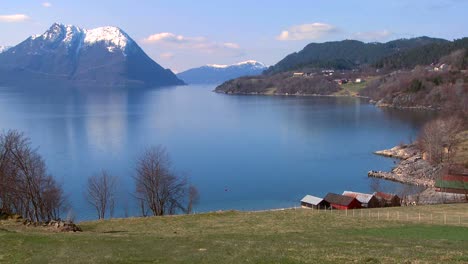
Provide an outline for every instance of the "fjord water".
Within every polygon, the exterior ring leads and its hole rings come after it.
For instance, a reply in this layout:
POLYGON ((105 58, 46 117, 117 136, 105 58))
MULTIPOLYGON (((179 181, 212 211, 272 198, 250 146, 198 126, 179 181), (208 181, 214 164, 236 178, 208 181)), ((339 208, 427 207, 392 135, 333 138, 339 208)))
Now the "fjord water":
POLYGON ((213 93, 214 86, 181 86, 155 89, 49 89, 44 87, 16 88, 0 88, 0 130, 17 129, 26 133, 45 159, 50 172, 63 185, 77 218, 81 220, 95 218, 95 214, 84 198, 84 188, 87 177, 104 169, 119 178, 119 198, 116 205, 116 216, 138 215, 136 203, 132 197, 136 156, 147 147, 161 144, 167 148, 177 172, 190 177, 190 181, 198 187, 201 197, 196 211, 239 209, 244 210, 292 207, 306 194, 322 196, 329 192, 340 193, 345 190, 370 192, 370 180, 366 177, 369 170, 389 170, 393 165, 393 160, 376 156, 371 152, 414 139, 419 128, 430 117, 430 113, 384 109, 380 109, 357 98, 245 96, 226 95, 213 93))

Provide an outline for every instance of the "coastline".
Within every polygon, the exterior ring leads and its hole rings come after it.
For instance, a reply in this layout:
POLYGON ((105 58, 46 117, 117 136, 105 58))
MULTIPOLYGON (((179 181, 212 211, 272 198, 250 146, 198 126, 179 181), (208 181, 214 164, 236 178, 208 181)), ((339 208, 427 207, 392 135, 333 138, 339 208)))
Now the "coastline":
POLYGON ((372 170, 368 172, 368 177, 378 178, 401 183, 413 185, 433 188, 435 184, 435 180, 441 169, 442 168, 433 166, 427 161, 422 158, 422 154, 413 143, 408 145, 402 145, 396 146, 390 149, 381 150, 374 152, 374 154, 386 157, 399 159, 400 161, 397 166, 393 168, 390 172, 372 170))
POLYGON ((422 154, 413 143, 408 145, 401 145, 388 149, 374 152, 374 154, 390 158, 399 159, 400 161, 397 166, 393 168, 390 172, 380 171, 368 171, 368 177, 373 178, 377 178, 409 185, 416 186, 421 189, 415 193, 404 195, 407 203, 415 202, 418 204, 433 204, 452 203, 465 202, 465 195, 463 194, 450 193, 437 191, 435 187, 435 182, 442 170, 442 166, 434 166, 422 158, 422 154))
POLYGON ((337 97, 356 98, 365 99, 371 101, 369 97, 357 95, 347 95, 331 94, 327 95, 317 94, 290 94, 286 93, 282 94, 276 93, 260 93, 254 92, 250 93, 232 92, 226 92, 213 90, 213 92, 218 93, 216 94, 235 95, 249 95, 253 96, 257 95, 264 96, 281 96, 302 97, 337 97))
POLYGON ((302 97, 324 97, 347 98, 355 98, 364 99, 371 104, 375 105, 376 107, 383 108, 389 108, 405 110, 413 110, 434 111, 438 111, 442 109, 438 108, 419 105, 415 106, 398 106, 393 104, 383 103, 380 100, 376 101, 367 96, 357 95, 335 94, 330 94, 326 95, 322 94, 301 94, 295 93, 297 94, 277 93, 262 93, 254 92, 250 93, 236 92, 229 92, 219 91, 215 90, 211 91, 218 94, 233 95, 258 96, 279 96, 302 97))

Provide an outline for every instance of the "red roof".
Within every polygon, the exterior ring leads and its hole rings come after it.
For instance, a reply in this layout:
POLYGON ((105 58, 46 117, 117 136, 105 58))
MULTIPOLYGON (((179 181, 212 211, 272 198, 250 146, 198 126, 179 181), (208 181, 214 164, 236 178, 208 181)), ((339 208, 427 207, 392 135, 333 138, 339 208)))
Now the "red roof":
POLYGON ((468 176, 461 174, 447 174, 442 177, 442 180, 447 181, 459 181, 468 182, 468 176))
POLYGON ((375 192, 374 195, 379 198, 382 198, 386 200, 390 200, 394 198, 393 197, 397 196, 396 195, 382 192, 375 192))
POLYGON ((357 200, 353 197, 351 197, 337 194, 331 193, 329 193, 325 196, 324 200, 330 203, 339 205, 346 206, 350 205, 353 201, 353 200, 357 200))

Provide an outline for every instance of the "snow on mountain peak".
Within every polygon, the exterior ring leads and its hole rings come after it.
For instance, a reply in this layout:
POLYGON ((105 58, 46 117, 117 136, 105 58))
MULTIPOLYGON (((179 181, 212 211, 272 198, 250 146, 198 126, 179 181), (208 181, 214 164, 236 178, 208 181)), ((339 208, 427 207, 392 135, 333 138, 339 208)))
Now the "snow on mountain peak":
POLYGON ((256 68, 266 68, 266 67, 263 63, 253 60, 248 60, 246 61, 245 61, 237 63, 230 65, 214 64, 210 64, 206 65, 209 67, 216 68, 224 69, 222 68, 235 67, 250 65, 256 68))
POLYGON ((206 66, 214 68, 226 68, 230 66, 228 65, 214 64, 210 64, 206 65, 206 66))
POLYGON ((105 26, 107 27, 101 27, 85 31, 85 35, 84 42, 87 45, 92 45, 99 42, 104 42, 112 47, 108 48, 110 52, 113 47, 120 48, 123 52, 127 45, 131 40, 129 36, 119 28, 115 27, 105 26))
POLYGON ((241 62, 240 62, 234 65, 242 66, 240 65, 252 65, 258 68, 266 68, 265 64, 262 63, 254 60, 249 60, 241 62))
POLYGON ((125 56, 125 50, 128 44, 134 41, 124 32, 120 28, 109 26, 92 29, 89 30, 80 28, 72 25, 66 25, 59 23, 54 23, 46 32, 41 35, 30 36, 32 40, 39 38, 51 42, 60 41, 68 45, 69 45, 76 40, 80 41, 80 47, 88 47, 102 42, 105 43, 106 47, 109 52, 113 52, 117 49, 122 51, 125 56))
MULTIPOLYGON (((42 39, 52 42, 54 42, 58 40, 62 40, 66 42, 69 42, 75 34, 82 31, 81 29, 75 26, 71 25, 67 25, 56 23, 54 23, 45 33, 41 35, 42 39)), ((33 39, 37 39, 37 36, 34 36, 33 39)))
POLYGON ((0 46, 0 53, 2 53, 6 51, 12 47, 8 46, 0 46))

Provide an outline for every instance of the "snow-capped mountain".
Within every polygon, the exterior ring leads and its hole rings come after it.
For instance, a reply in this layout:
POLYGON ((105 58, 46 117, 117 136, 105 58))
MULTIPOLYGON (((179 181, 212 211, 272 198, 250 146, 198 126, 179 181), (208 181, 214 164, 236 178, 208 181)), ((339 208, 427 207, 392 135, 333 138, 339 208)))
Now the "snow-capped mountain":
POLYGON ((266 68, 265 64, 252 60, 246 61, 230 65, 225 65, 211 64, 204 66, 187 70, 176 75, 186 83, 193 84, 217 84, 225 82, 225 81, 243 76, 248 76, 261 74, 266 68))
POLYGON ((14 83, 20 80, 32 80, 62 81, 80 84, 114 85, 141 84, 149 86, 163 86, 184 84, 169 70, 163 68, 146 55, 133 39, 118 27, 101 27, 89 30, 70 25, 66 25, 55 23, 44 34, 32 36, 16 46, 0 54, 0 83, 14 83))
POLYGON ((4 52, 11 48, 10 46, 0 46, 0 53, 4 52))

